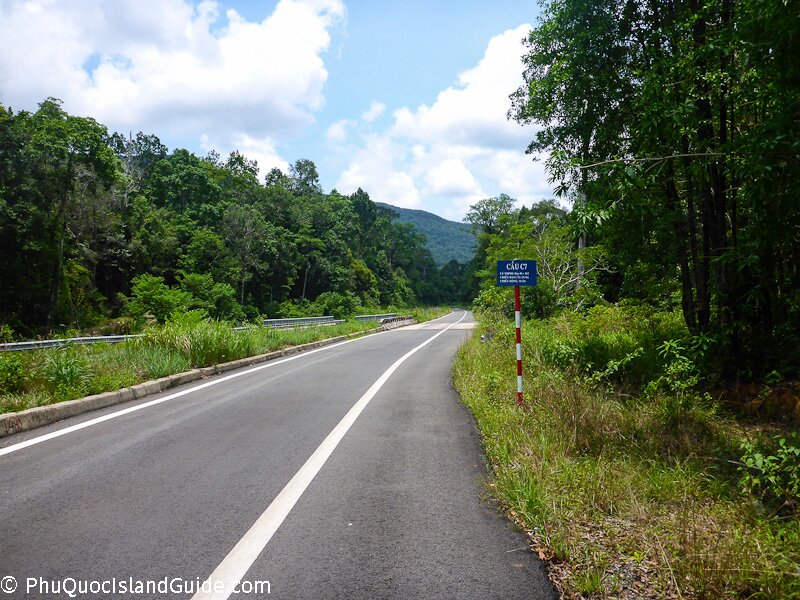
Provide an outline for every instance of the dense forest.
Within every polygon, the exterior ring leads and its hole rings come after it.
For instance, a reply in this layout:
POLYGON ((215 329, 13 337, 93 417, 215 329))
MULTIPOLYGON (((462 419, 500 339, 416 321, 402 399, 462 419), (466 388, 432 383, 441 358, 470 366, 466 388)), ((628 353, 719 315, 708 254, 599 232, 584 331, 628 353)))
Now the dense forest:
POLYGON ((163 322, 174 310, 204 310, 210 317, 238 321, 264 316, 291 316, 326 313, 341 316, 381 307, 457 302, 465 294, 459 288, 464 268, 454 264, 437 267, 415 227, 397 221, 397 213, 374 204, 364 190, 345 197, 335 190, 323 193, 313 161, 298 159, 287 174, 273 168, 261 183, 257 164, 236 152, 224 159, 213 152, 201 158, 181 148, 170 152, 154 134, 114 135, 94 119, 67 114, 57 99, 43 100, 36 112, 16 112, 0 104, 0 322, 6 326, 5 336, 30 335, 63 328, 86 329, 119 316, 132 316, 140 323, 147 317, 163 322))
POLYGON ((473 207, 468 219, 482 236, 477 267, 485 268, 483 304, 505 297, 491 286, 493 258, 517 256, 540 259, 540 287, 528 292, 528 311, 545 317, 557 310, 583 310, 600 301, 639 303, 679 312, 695 342, 708 347, 715 371, 728 378, 759 376, 774 370, 797 374, 800 331, 800 60, 800 12, 797 1, 723 0, 663 2, 556 0, 545 4, 540 22, 525 41, 524 84, 511 98, 510 118, 537 127, 528 152, 544 154, 554 190, 574 207, 568 216, 551 203, 517 212, 507 197, 486 200, 473 207))

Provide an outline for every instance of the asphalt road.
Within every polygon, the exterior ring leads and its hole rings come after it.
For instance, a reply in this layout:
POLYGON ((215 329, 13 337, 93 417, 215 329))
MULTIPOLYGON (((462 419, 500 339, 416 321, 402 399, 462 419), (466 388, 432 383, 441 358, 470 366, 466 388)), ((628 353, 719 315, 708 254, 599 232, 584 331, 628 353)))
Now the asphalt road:
POLYGON ((486 473, 473 420, 449 383, 454 353, 469 333, 471 315, 458 311, 431 323, 395 330, 184 386, 195 391, 173 398, 176 390, 0 440, 0 528, 0 598, 259 598, 557 598, 538 559, 526 547, 525 537, 513 529, 485 497, 486 473), (96 423, 97 416, 114 415, 124 408, 150 403, 154 398, 166 401, 96 423), (89 426, 47 439, 40 437, 82 423, 89 426))

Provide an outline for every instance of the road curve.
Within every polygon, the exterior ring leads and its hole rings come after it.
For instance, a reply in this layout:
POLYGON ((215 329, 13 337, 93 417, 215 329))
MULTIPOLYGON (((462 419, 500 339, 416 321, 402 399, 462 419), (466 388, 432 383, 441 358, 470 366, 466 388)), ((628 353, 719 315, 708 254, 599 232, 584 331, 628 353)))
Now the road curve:
POLYGON ((459 311, 433 322, 373 335, 271 365, 235 372, 236 377, 189 384, 190 393, 25 447, 18 444, 122 410, 116 406, 1 440, 8 453, 0 458, 0 598, 172 598, 229 597, 209 594, 212 574, 234 570, 241 582, 230 598, 557 598, 542 565, 486 498, 482 483, 487 476, 472 418, 460 402, 448 379, 454 353, 469 333, 472 315, 459 311), (266 522, 272 529, 267 536, 257 525, 266 522))

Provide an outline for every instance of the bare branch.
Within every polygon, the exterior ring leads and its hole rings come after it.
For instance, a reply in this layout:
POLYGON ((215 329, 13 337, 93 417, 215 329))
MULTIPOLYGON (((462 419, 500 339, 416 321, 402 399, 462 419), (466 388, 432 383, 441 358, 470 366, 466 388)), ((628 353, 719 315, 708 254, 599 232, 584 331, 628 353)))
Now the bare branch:
POLYGON ((717 153, 710 152, 706 153, 698 153, 676 154, 658 157, 628 158, 612 159, 586 165, 579 166, 578 169, 582 170, 613 163, 624 162, 634 163, 643 162, 660 161, 675 158, 696 157, 709 156, 722 157, 727 156, 723 153, 717 153))

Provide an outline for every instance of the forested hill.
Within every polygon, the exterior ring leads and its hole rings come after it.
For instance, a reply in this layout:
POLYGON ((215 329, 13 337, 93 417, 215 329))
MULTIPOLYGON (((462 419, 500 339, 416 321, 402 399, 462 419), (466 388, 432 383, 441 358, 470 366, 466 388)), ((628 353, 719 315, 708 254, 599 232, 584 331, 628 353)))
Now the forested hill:
POLYGON ((116 317, 132 317, 136 324, 153 317, 162 322, 175 312, 199 310, 215 318, 237 321, 260 316, 297 316, 310 313, 342 315, 391 307, 455 302, 462 286, 452 281, 463 275, 461 267, 438 268, 413 225, 399 222, 395 213, 375 205, 363 189, 349 195, 323 192, 313 161, 298 159, 287 174, 273 168, 263 180, 257 164, 235 151, 225 158, 213 152, 202 158, 180 148, 170 152, 155 135, 140 133, 132 137, 111 133, 93 118, 68 115, 57 99, 47 99, 35 113, 13 111, 0 104, 0 308, 0 333, 5 337, 66 328, 86 329, 116 317))
POLYGON ((441 266, 453 260, 462 263, 467 263, 473 258, 475 247, 475 238, 469 230, 469 226, 465 224, 447 220, 434 214, 425 211, 402 208, 382 203, 375 203, 379 206, 393 210, 399 214, 399 222, 413 224, 419 232, 425 234, 427 238, 426 246, 431 253, 436 264, 441 266))

